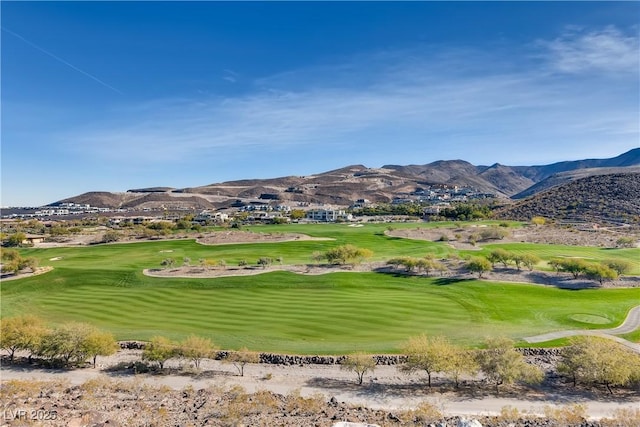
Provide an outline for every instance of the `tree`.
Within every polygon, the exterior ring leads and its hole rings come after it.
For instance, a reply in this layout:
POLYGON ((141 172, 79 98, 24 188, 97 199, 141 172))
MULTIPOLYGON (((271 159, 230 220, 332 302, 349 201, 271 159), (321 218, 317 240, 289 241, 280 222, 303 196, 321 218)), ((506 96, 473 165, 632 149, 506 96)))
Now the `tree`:
POLYGON ((4 245, 8 247, 16 247, 21 246, 26 239, 26 234, 22 232, 17 232, 12 234, 5 240, 4 245))
POLYGON ((620 276, 627 274, 631 271, 632 267, 631 263, 624 260, 615 260, 606 260, 602 263, 607 266, 616 272, 620 276))
POLYGON ((486 341, 486 349, 479 351, 477 359, 480 369, 488 380, 494 383, 496 388, 497 394, 499 385, 512 383, 516 381, 521 381, 534 384, 540 382, 543 378, 543 374, 541 370, 535 366, 526 363, 524 356, 516 351, 513 347, 513 341, 507 338, 491 338, 486 341))
POLYGON ((474 257, 469 261, 467 262, 466 267, 470 272, 474 273, 478 273, 478 278, 482 278, 483 274, 486 272, 491 271, 492 267, 490 261, 483 257, 474 257))
POLYGON ((119 347, 114 337, 111 333, 94 329, 88 333, 82 344, 84 353, 92 359, 92 363, 94 368, 96 367, 96 362, 97 356, 110 356, 118 351, 119 347))
POLYGON ((0 319, 0 348, 7 350, 9 353, 10 361, 13 361, 14 357, 15 351, 20 350, 27 350, 34 352, 38 347, 46 330, 43 322, 40 318, 30 315, 0 319))
POLYGON ((259 353, 248 350, 245 346, 239 350, 234 352, 230 352, 225 359, 226 362, 231 363, 235 366, 238 371, 240 376, 244 376, 244 367, 249 363, 259 363, 260 359, 259 353))
POLYGON ((506 269, 510 260, 513 259, 513 254, 503 249, 496 249, 487 254, 487 258, 491 263, 493 268, 496 263, 502 263, 506 269))
POLYGON ((89 355, 84 345, 86 338, 95 330, 92 326, 85 323, 70 322, 52 330, 43 337, 38 353, 43 356, 52 359, 61 359, 67 367, 71 362, 80 363, 85 362, 89 355))
POLYGON ((618 277, 618 273, 614 270, 606 265, 602 264, 595 264, 587 267, 584 272, 587 278, 589 279, 598 281, 601 286, 605 280, 614 280, 618 277))
POLYGON ((402 372, 410 373, 419 370, 423 370, 427 373, 428 379, 428 386, 431 387, 432 373, 445 371, 447 367, 447 356, 453 353, 452 344, 445 338, 440 336, 430 337, 423 335, 410 338, 400 350, 407 355, 407 362, 399 366, 402 372))
POLYGON ((574 279, 578 278, 580 274, 585 272, 589 266, 585 261, 581 259, 571 258, 561 259, 553 260, 554 263, 557 264, 557 268, 561 271, 569 272, 573 275, 574 279))
POLYGON ((191 335, 180 343, 178 351, 180 356, 187 358, 193 361, 196 369, 199 369, 201 360, 204 358, 210 357, 215 349, 213 342, 209 339, 195 335, 191 335))
POLYGON ((446 271, 446 266, 442 263, 430 257, 426 257, 422 259, 418 259, 417 263, 417 267, 421 270, 425 271, 426 274, 429 275, 431 271, 435 270, 442 271, 446 271))
POLYGON ((478 368, 477 364, 471 352, 471 351, 463 349, 451 344, 448 354, 445 355, 445 363, 442 371, 446 373, 454 380, 455 387, 458 388, 460 377, 464 374, 474 374, 477 372, 478 368))
POLYGON ((11 249, 6 250, 2 251, 2 271, 6 273, 11 273, 15 274, 24 269, 29 269, 33 272, 35 272, 37 268, 38 264, 38 260, 33 257, 29 257, 25 258, 20 255, 18 251, 11 249))
POLYGON ((559 372, 571 376, 574 384, 578 381, 605 385, 609 392, 613 393, 611 387, 629 385, 640 370, 640 355, 634 353, 614 341, 605 338, 590 336, 582 336, 571 339, 571 345, 562 350, 562 359, 558 367, 559 372))
POLYGON ((376 362, 371 355, 361 352, 357 352, 347 356, 341 363, 341 369, 356 373, 358 385, 362 385, 364 375, 368 372, 373 372, 376 366, 376 362))
POLYGON ((523 265, 529 270, 531 271, 536 264, 540 262, 540 258, 538 256, 531 254, 525 254, 520 256, 520 260, 523 265))
POLYGON ((162 336, 153 336, 151 340, 145 347, 142 354, 142 359, 157 363, 160 369, 162 370, 166 361, 170 359, 176 355, 176 344, 167 338, 162 336))
POLYGON ((374 253, 370 250, 365 248, 359 248, 353 245, 347 244, 330 249, 325 253, 325 257, 330 264, 354 264, 360 262, 362 259, 371 257, 374 253))
POLYGON ((290 218, 293 220, 297 220, 302 219, 306 217, 306 213, 304 210, 300 209, 292 209, 290 213, 290 218))

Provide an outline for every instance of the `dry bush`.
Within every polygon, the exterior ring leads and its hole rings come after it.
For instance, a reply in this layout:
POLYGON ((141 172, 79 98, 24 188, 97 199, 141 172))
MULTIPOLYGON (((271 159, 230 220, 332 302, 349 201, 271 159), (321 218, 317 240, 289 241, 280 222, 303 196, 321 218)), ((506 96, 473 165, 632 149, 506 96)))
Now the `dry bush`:
POLYGON ((88 380, 80 386, 80 389, 87 395, 98 397, 104 397, 108 395, 108 393, 112 392, 114 387, 114 382, 108 378, 100 377, 96 377, 88 380))
POLYGON ((314 415, 320 413, 324 408, 326 404, 325 398, 322 394, 318 393, 306 398, 300 395, 300 391, 298 388, 287 395, 285 408, 287 413, 295 415, 314 415))
POLYGON ((609 418, 604 418, 600 420, 601 424, 605 427, 636 427, 640 426, 640 408, 624 408, 614 410, 613 417, 609 418))
POLYGON ((421 425, 425 424, 438 422, 444 418, 444 412, 434 404, 427 402, 423 402, 414 409, 406 411, 400 415, 400 419, 405 423, 412 423, 421 425))
POLYGON ((0 386, 0 400, 4 401, 10 398, 31 398, 37 396, 47 396, 56 391, 62 391, 68 387, 69 382, 64 380, 56 381, 21 380, 14 379, 3 382, 0 386))
POLYGON ((226 425, 234 425, 241 424, 241 421, 248 415, 253 413, 252 405, 249 401, 249 396, 243 387, 236 385, 224 393, 222 401, 225 405, 221 408, 222 416, 222 422, 226 425))
POLYGON ((586 420, 587 414, 587 409, 585 405, 581 404, 572 404, 559 407, 544 406, 544 416, 560 425, 567 427, 574 426, 579 426, 586 420))
POLYGON ((250 400, 258 413, 271 413, 278 412, 280 403, 274 394, 269 391, 263 390, 259 390, 250 396, 250 400))
POLYGON ((496 418, 497 422, 512 424, 517 422, 522 419, 530 418, 531 416, 526 413, 526 411, 521 411, 518 409, 509 405, 501 407, 500 413, 496 418))

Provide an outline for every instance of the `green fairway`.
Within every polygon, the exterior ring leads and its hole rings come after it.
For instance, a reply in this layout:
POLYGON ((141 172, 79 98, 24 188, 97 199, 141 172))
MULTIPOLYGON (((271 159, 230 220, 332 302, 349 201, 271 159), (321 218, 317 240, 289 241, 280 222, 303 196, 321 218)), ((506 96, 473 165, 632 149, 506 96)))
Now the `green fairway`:
MULTIPOLYGON (((55 270, 42 275, 1 283, 1 317, 28 313, 39 315, 52 325, 72 320, 89 322, 115 333, 118 339, 146 339, 158 334, 178 339, 192 333, 210 337, 222 348, 248 347, 255 350, 296 353, 343 353, 352 351, 393 352, 410 336, 422 333, 447 335, 459 343, 476 346, 488 335, 506 335, 516 339, 560 329, 610 328, 618 325, 632 306, 640 305, 640 289, 597 289, 574 291, 531 285, 495 283, 475 280, 448 282, 430 278, 406 277, 372 273, 335 273, 319 276, 306 276, 285 272, 273 272, 255 276, 208 279, 153 278, 142 275, 142 268, 158 268, 163 258, 172 257, 180 264, 184 256, 195 262, 200 258, 224 259, 231 266, 244 259, 254 264, 260 256, 282 257, 285 264, 308 263, 312 253, 347 243, 373 250, 375 259, 381 260, 400 255, 421 256, 429 252, 443 255, 456 251, 444 243, 391 238, 383 234, 388 224, 366 225, 360 228, 339 224, 326 225, 298 225, 254 227, 255 232, 297 232, 333 240, 203 246, 191 240, 180 240, 92 246, 83 248, 23 249, 22 254, 39 258, 42 265, 51 265, 55 270)), ((548 245, 507 244, 489 246, 533 253, 545 259, 555 256, 580 256, 597 259, 620 258, 635 260, 640 250, 609 250, 548 245)), ((392 224, 395 228, 419 226, 415 224, 392 224)))

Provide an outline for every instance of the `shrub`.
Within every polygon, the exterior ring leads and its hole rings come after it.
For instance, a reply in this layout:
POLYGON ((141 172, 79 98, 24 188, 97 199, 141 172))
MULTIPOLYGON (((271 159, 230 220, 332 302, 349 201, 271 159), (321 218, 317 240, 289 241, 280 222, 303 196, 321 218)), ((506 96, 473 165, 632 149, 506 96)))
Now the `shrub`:
POLYGON ((362 259, 371 257, 374 253, 370 250, 365 248, 358 248, 352 245, 348 244, 333 248, 327 251, 324 256, 330 264, 347 264, 360 262, 362 259))
POLYGON ((629 248, 634 247, 635 243, 635 240, 631 237, 629 237, 625 236, 618 239, 617 238, 616 244, 617 246, 625 248, 629 248))
POLYGON ((408 410, 401 414, 400 418, 406 423, 424 425, 437 422, 444 418, 444 414, 442 410, 432 403, 427 402, 423 402, 414 409, 412 410, 408 410))
POLYGON ((559 407, 544 406, 544 412, 545 416, 559 425, 567 427, 574 426, 581 426, 586 419, 587 414, 586 411, 586 406, 579 404, 572 404, 559 407))

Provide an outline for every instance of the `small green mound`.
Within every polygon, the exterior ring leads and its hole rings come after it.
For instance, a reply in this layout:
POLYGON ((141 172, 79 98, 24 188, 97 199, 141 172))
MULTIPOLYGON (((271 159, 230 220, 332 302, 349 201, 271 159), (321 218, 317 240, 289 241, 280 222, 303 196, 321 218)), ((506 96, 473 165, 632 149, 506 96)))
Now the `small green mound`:
POLYGON ((611 323, 611 320, 603 316, 590 314, 579 313, 575 314, 569 316, 569 318, 578 322, 590 324, 596 324, 600 325, 607 324, 611 323))

